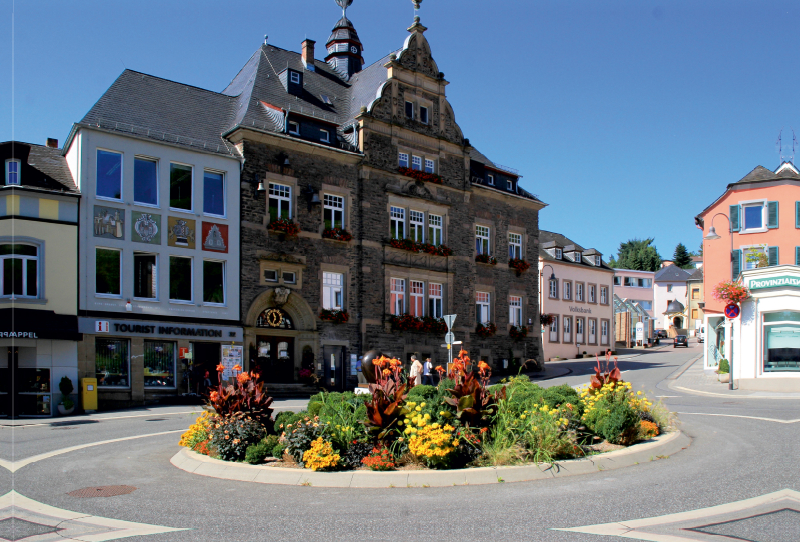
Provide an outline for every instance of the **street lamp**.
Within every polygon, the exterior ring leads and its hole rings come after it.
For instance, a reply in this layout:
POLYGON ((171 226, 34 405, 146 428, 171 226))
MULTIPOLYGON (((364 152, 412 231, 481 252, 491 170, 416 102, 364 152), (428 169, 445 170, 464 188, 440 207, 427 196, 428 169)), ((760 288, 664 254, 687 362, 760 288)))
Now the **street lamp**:
MULTIPOLYGON (((713 225, 713 221, 717 216, 721 216, 725 217, 728 223, 730 243, 729 260, 731 263, 733 260, 733 230, 732 232, 730 217, 723 213, 716 213, 712 218, 708 234, 704 238, 709 241, 721 239, 721 236, 717 234, 713 225)), ((731 353, 729 361, 728 359, 729 367, 729 372, 730 376, 729 381, 729 390, 733 390, 733 351, 731 346, 731 353)), ((725 337, 729 345, 732 337, 725 337)), ((731 322, 730 333, 732 336, 732 324, 731 322)))

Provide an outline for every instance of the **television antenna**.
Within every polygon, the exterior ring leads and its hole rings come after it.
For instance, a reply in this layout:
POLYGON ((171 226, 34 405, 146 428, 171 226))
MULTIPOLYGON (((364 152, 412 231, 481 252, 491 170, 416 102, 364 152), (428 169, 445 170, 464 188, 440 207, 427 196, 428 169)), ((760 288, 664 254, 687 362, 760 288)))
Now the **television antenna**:
POLYGON ((782 134, 783 128, 780 129, 778 139, 776 143, 778 150, 781 164, 787 162, 794 163, 794 158, 798 147, 798 143, 795 131, 791 127, 792 134, 791 155, 787 158, 784 153, 784 149, 787 154, 788 154, 788 143, 785 150, 782 140, 782 134))

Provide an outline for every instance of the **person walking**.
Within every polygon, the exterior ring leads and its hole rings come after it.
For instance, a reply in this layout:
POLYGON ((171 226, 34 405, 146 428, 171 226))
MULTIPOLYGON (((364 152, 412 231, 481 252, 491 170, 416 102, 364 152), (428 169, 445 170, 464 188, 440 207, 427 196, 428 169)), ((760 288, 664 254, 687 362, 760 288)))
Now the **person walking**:
POLYGON ((422 383, 433 386, 434 384, 434 380, 432 374, 432 366, 431 357, 427 357, 423 365, 423 372, 422 383))
POLYGON ((414 381, 414 385, 420 385, 422 382, 422 373, 423 367, 417 358, 416 355, 412 355, 411 358, 412 363, 409 374, 409 379, 414 381))

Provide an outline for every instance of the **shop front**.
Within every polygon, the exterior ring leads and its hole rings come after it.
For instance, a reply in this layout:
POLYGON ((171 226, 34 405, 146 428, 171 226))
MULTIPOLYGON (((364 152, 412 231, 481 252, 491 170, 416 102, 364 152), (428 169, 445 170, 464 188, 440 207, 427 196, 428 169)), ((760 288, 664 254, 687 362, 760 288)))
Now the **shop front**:
POLYGON ((51 310, 10 309, 0 309, 0 409, 0 417, 47 417, 55 414, 61 398, 59 383, 63 377, 68 377, 77 391, 78 384, 77 342, 81 337, 76 316, 57 314, 51 310))
POLYGON ((742 303, 740 316, 732 321, 731 343, 728 347, 733 359, 732 376, 739 389, 767 391, 800 392, 800 266, 782 265, 743 271, 741 276, 744 283, 750 291, 750 297, 742 303))
POLYGON ((242 360, 242 328, 229 326, 141 320, 108 320, 96 318, 79 318, 78 324, 84 338, 79 345, 80 376, 97 379, 99 405, 101 409, 138 405, 186 394, 204 395, 209 387, 218 384, 217 365, 222 363, 230 373, 230 367, 242 360))

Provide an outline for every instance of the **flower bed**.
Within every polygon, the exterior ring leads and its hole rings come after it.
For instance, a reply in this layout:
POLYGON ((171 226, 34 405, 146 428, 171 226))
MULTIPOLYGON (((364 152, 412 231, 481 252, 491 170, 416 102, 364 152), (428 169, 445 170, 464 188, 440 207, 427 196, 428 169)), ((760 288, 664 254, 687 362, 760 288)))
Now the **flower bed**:
POLYGON ((388 239, 386 242, 394 248, 416 253, 424 252, 429 254, 443 256, 450 256, 453 254, 453 250, 443 244, 435 245, 428 243, 421 243, 407 238, 405 239, 388 239))
POLYGON ((321 309, 320 315, 320 319, 324 321, 330 321, 337 324, 346 323, 349 319, 349 313, 344 310, 339 310, 335 309, 331 310, 325 309, 321 309))
POLYGON ((530 264, 526 260, 517 258, 512 258, 514 259, 510 259, 508 263, 509 267, 515 270, 517 276, 521 276, 522 273, 526 271, 530 268, 530 264))
POLYGON ((218 392, 213 412, 205 412, 181 438, 181 445, 220 459, 259 463, 272 456, 278 464, 320 471, 367 469, 382 471, 405 468, 449 469, 453 468, 540 463, 585 456, 596 451, 600 442, 626 446, 656 436, 670 425, 669 413, 621 380, 619 370, 607 355, 604 366, 600 360, 588 386, 579 391, 565 385, 543 389, 522 375, 488 387, 491 370, 485 362, 478 362, 476 371, 465 370, 472 363, 464 350, 460 352, 447 373, 439 366, 441 378, 438 386, 415 385, 407 380, 400 360, 382 357, 374 361, 378 380, 369 386, 370 394, 323 392, 311 397, 305 412, 281 412, 274 421, 265 417, 268 401, 254 399, 259 385, 251 373, 239 373, 233 385, 226 387, 228 397, 222 403, 218 392), (234 404, 242 408, 233 412, 234 404))
POLYGON ((476 254, 475 261, 479 263, 484 263, 492 265, 496 265, 497 261, 495 257, 484 253, 485 254, 476 254))
POLYGON ((298 235, 300 231, 300 225, 287 218, 280 218, 275 220, 271 220, 267 226, 268 229, 274 231, 285 234, 289 236, 294 236, 298 235))
POLYGON ((407 314, 401 315, 390 315, 389 321, 393 330, 400 331, 412 331, 437 334, 442 335, 447 332, 447 328, 446 324, 442 318, 422 317, 417 317, 407 314))
POLYGON ((346 242, 352 240, 352 234, 348 231, 342 228, 333 228, 325 229, 322 234, 322 238, 346 242))
POLYGON ((444 184, 444 179, 440 175, 404 167, 398 168, 398 172, 405 176, 412 178, 419 181, 428 182, 436 184, 444 184))

